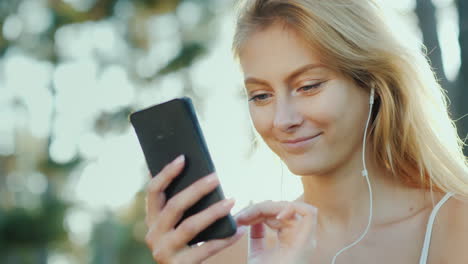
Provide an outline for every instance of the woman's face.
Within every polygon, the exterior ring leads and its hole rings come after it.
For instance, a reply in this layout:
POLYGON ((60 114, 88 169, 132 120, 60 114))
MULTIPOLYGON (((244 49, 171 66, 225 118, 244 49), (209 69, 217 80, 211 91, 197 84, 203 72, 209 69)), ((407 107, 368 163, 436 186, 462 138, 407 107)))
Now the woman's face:
POLYGON ((348 78, 326 67, 326 61, 320 61, 319 54, 310 49, 302 38, 293 31, 279 24, 275 24, 262 31, 258 32, 249 37, 240 53, 240 61, 245 80, 245 85, 249 101, 249 110, 255 128, 267 144, 285 163, 295 175, 317 175, 330 173, 334 170, 347 165, 360 154, 364 130, 368 112, 368 93, 348 78))

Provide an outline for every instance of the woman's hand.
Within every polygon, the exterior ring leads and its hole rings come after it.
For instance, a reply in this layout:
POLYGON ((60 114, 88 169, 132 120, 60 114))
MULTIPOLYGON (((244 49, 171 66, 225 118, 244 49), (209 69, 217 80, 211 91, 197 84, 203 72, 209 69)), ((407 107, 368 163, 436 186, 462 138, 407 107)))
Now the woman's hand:
POLYGON ((193 239, 196 235, 218 219, 228 214, 235 203, 233 200, 223 200, 198 213, 187 218, 175 228, 176 223, 180 220, 185 210, 189 208, 204 196, 214 189, 219 183, 215 174, 211 174, 199 180, 177 194, 167 201, 165 196, 164 191, 174 178, 179 175, 184 165, 183 155, 169 164, 157 175, 150 182, 147 195, 147 211, 146 222, 148 230, 145 240, 148 246, 152 251, 153 258, 160 264, 183 264, 200 263, 204 260, 236 242, 245 232, 245 228, 239 228, 234 236, 224 239, 211 240, 200 245, 191 247, 186 246, 188 242, 193 239))
POLYGON ((279 202, 267 201, 248 207, 236 215, 236 220, 239 225, 250 225, 251 227, 249 246, 249 264, 262 264, 267 263, 276 264, 291 263, 298 264, 313 263, 313 256, 316 245, 317 209, 311 205, 301 202, 279 202), (265 244, 265 225, 276 231, 277 241, 275 248, 266 249, 265 244))

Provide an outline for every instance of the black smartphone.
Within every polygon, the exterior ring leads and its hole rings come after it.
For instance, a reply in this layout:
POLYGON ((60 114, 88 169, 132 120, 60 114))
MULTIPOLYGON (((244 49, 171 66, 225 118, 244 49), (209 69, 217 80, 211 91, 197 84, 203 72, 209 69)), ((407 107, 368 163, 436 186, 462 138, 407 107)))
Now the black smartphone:
MULTIPOLYGON (((130 114, 130 121, 136 133, 145 157, 147 164, 152 175, 159 173, 165 165, 169 163, 182 153, 185 157, 185 166, 181 174, 172 181, 165 191, 167 200, 199 179, 215 171, 214 166, 198 121, 191 99, 187 97, 177 98, 130 114)), ((231 214, 219 219, 196 236, 187 245, 192 245, 204 241, 229 237, 235 234, 237 226, 231 214)), ((184 219, 201 211, 225 198, 220 185, 215 189, 205 196, 185 212, 176 226, 180 224, 184 219)))

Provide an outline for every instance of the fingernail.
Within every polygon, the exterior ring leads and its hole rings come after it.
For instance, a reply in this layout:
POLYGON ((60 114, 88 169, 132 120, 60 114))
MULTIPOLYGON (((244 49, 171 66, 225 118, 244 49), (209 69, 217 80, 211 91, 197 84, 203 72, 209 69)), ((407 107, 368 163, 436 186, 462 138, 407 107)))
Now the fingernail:
POLYGON ((176 165, 180 164, 185 161, 185 157, 182 153, 182 155, 180 155, 174 160, 174 164, 176 165))
POLYGON ((214 182, 218 180, 215 173, 213 173, 209 174, 207 177, 206 175, 205 182, 209 184, 210 183, 214 182))
POLYGON ((230 207, 235 203, 235 199, 233 198, 229 198, 231 199, 226 199, 228 200, 223 201, 222 206, 225 207, 230 207))
POLYGON ((238 221, 245 217, 246 214, 243 212, 239 213, 233 217, 236 219, 234 220, 238 221))
POLYGON ((244 218, 248 215, 247 209, 244 208, 243 210, 237 213, 234 217, 235 219, 239 219, 244 218))
POLYGON ((277 220, 282 220, 288 211, 284 210, 280 212, 276 217, 277 220))

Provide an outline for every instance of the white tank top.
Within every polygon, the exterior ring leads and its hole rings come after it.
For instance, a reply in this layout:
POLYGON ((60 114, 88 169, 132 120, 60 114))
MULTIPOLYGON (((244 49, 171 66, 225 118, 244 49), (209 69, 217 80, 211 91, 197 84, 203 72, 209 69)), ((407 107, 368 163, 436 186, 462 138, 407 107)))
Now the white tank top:
POLYGON ((427 226, 426 231, 425 237, 422 250, 419 264, 426 264, 428 256, 431 239, 432 230, 434 221, 437 214, 439 210, 442 206, 449 198, 453 196, 453 193, 449 192, 439 201, 433 209, 429 218, 427 226))

